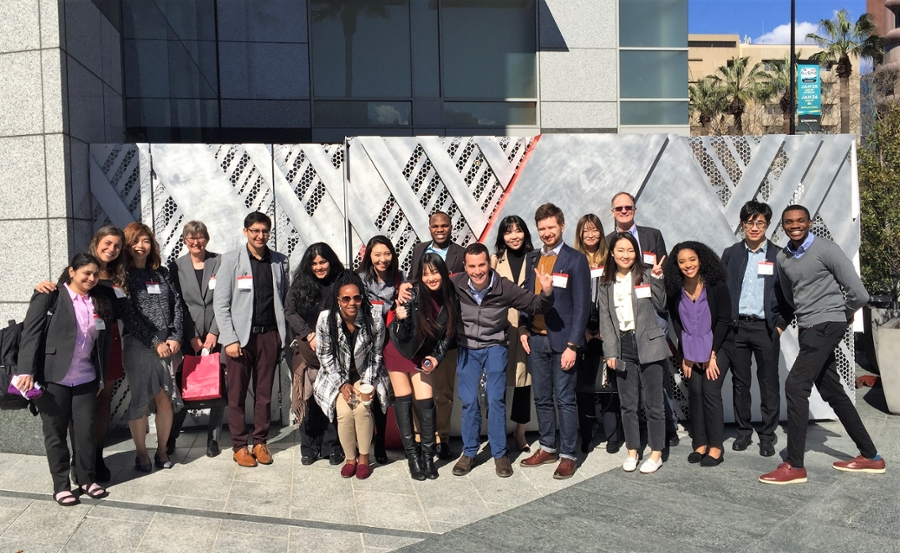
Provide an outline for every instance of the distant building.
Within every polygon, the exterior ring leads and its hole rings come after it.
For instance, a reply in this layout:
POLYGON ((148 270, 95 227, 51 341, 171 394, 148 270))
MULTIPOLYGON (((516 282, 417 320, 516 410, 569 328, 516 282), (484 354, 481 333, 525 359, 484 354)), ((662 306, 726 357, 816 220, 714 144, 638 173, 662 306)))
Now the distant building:
POLYGON ((876 81, 876 103, 895 101, 900 91, 900 52, 900 0, 866 0, 867 12, 875 22, 879 34, 884 40, 884 53, 883 62, 875 67, 876 81))

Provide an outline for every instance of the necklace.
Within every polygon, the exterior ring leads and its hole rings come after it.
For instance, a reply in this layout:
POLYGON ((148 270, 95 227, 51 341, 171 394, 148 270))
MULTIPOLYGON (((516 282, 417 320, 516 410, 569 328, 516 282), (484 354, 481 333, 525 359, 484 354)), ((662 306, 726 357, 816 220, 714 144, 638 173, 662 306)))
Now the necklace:
POLYGON ((684 289, 689 298, 693 302, 697 301, 702 290, 703 286, 702 282, 698 282, 695 288, 694 294, 687 290, 687 288, 684 289))

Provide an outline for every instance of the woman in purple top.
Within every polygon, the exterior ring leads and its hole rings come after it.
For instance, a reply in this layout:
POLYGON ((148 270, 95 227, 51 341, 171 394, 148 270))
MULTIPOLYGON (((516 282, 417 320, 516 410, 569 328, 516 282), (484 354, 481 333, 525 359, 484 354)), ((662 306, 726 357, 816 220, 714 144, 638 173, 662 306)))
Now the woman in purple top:
POLYGON ((717 255, 706 245, 696 242, 683 242, 676 245, 668 256, 664 270, 668 309, 679 344, 679 352, 684 379, 688 382, 693 451, 688 457, 689 463, 699 463, 703 466, 716 466, 723 461, 724 417, 721 388, 732 357, 733 339, 731 320, 731 301, 727 286, 727 274, 717 255))
POLYGON ((78 491, 96 499, 106 497, 107 491, 95 481, 95 438, 93 430, 98 393, 103 389, 109 360, 110 342, 109 329, 114 321, 113 306, 107 294, 96 286, 100 279, 100 262, 93 256, 81 253, 76 255, 61 277, 59 288, 48 293, 35 292, 23 324, 18 361, 20 376, 15 386, 24 394, 39 385, 43 388, 43 395, 34 400, 41 416, 49 467, 54 485, 54 500, 63 507, 79 504, 79 498, 71 491, 69 482, 70 454, 67 444, 67 433, 71 423, 75 455, 75 475, 82 488, 78 491))

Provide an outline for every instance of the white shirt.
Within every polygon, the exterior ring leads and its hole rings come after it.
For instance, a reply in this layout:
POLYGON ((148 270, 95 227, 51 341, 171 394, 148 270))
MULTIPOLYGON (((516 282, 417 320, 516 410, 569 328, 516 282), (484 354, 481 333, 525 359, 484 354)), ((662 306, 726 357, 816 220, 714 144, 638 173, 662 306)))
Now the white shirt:
POLYGON ((633 293, 632 276, 630 272, 622 278, 617 272, 615 284, 613 285, 615 314, 618 320, 620 331, 629 331, 635 329, 633 302, 632 297, 633 293))

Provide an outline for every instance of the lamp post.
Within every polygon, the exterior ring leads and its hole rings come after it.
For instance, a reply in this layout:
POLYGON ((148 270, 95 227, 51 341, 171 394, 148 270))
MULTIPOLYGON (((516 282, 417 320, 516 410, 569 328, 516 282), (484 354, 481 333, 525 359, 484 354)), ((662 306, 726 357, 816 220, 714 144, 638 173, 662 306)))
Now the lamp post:
POLYGON ((790 31, 790 77, 789 90, 790 112, 790 120, 789 133, 793 136, 796 132, 796 100, 795 96, 796 70, 796 61, 795 44, 796 40, 795 33, 795 0, 791 0, 790 31))

